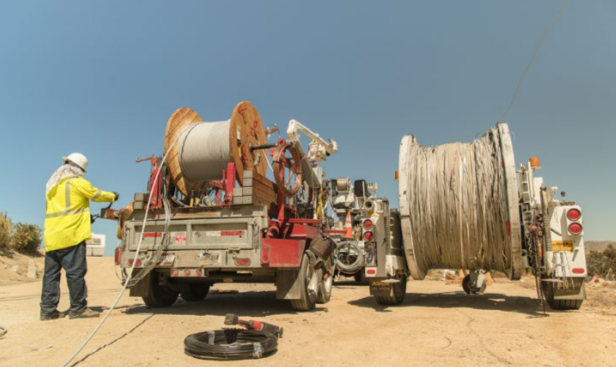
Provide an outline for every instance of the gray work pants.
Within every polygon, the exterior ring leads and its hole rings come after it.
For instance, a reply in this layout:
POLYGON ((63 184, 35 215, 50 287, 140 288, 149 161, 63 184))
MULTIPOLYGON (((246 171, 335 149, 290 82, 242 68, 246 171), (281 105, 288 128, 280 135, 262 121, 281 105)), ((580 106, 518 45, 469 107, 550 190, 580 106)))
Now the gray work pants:
POLYGON ((86 253, 86 246, 85 241, 74 246, 45 253, 45 264, 40 307, 41 315, 47 315, 53 312, 57 308, 60 298, 60 290, 61 268, 65 269, 70 298, 70 313, 75 314, 83 312, 87 306, 87 288, 85 280, 85 276, 87 272, 86 253))

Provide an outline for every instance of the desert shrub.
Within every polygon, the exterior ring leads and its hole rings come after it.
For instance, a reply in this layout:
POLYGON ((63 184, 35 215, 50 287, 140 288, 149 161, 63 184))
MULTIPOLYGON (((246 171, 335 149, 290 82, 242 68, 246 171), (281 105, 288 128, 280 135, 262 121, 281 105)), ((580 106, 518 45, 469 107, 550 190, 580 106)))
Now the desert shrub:
POLYGON ((14 225, 14 229, 12 237, 10 243, 12 249, 19 252, 24 253, 35 253, 38 249, 41 243, 41 229, 37 225, 24 223, 18 223, 14 225))
POLYGON ((10 242, 12 235, 13 229, 13 225, 10 219, 5 215, 0 213, 0 250, 6 250, 9 248, 10 242))
POLYGON ((597 274, 607 278, 614 278, 616 275, 616 248, 610 244, 605 250, 601 251, 591 251, 587 256, 587 262, 588 270, 589 274, 593 275, 597 274))

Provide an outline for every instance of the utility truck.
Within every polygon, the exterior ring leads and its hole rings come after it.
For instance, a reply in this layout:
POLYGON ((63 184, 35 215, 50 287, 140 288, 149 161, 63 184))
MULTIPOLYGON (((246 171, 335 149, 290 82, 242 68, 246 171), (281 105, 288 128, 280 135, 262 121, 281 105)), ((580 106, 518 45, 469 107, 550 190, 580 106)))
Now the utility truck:
POLYGON ((328 303, 332 291, 334 242, 322 233, 326 225, 322 212, 326 199, 322 168, 317 165, 338 150, 333 140, 325 140, 297 121, 291 120, 287 129, 288 139, 279 138, 275 143, 267 143, 267 137, 278 131, 277 126, 266 131, 256 110, 249 102, 241 102, 235 108, 230 120, 218 122, 204 122, 196 112, 188 108, 178 109, 169 119, 165 136, 164 156, 149 159, 152 165, 147 192, 135 194, 134 200, 120 215, 121 246, 116 249, 116 262, 122 269, 125 280, 129 278, 130 295, 141 297, 149 307, 170 307, 179 296, 190 303, 204 299, 212 285, 218 283, 275 283, 277 298, 289 300, 293 309, 303 311, 314 309, 316 303, 328 303), (307 156, 300 142, 299 132, 309 136, 311 140, 307 156), (268 166, 273 174, 274 180, 266 178, 268 166))
POLYGON ((485 273, 492 270, 503 271, 511 280, 519 280, 526 271, 535 275, 539 299, 555 310, 579 309, 586 295, 583 281, 587 274, 583 235, 584 231, 582 208, 573 201, 557 199, 558 187, 547 187, 541 177, 535 176, 540 167, 539 158, 533 158, 516 168, 509 129, 506 124, 500 123, 471 145, 452 144, 431 148, 422 148, 411 134, 402 138, 397 175, 398 179, 400 212, 389 210, 387 200, 377 201, 377 211, 382 217, 372 219, 372 226, 382 222, 390 233, 383 238, 376 238, 375 245, 366 247, 374 262, 366 263, 365 275, 370 281, 370 292, 380 304, 399 304, 404 300, 407 278, 422 280, 429 269, 448 268, 461 264, 472 271, 462 281, 463 290, 469 294, 480 294, 486 290, 485 273), (498 240, 487 243, 482 247, 472 243, 482 239, 476 232, 495 234, 498 240), (472 175, 485 180, 480 182, 469 180, 472 175), (505 263, 501 268, 495 268, 497 263, 505 263), (432 154, 436 158, 425 164, 432 154))

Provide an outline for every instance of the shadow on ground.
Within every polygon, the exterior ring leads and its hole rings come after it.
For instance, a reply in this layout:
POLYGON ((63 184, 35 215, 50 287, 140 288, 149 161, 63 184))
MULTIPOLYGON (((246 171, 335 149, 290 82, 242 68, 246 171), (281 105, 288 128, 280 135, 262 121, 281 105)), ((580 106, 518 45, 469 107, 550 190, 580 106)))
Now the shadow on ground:
MULTIPOLYGON (((293 310, 288 300, 277 300, 275 291, 250 291, 238 293, 217 293, 209 294, 204 300, 195 302, 187 302, 180 298, 173 306, 162 308, 149 308, 143 304, 139 305, 128 306, 117 308, 124 309, 126 314, 135 314, 152 313, 157 314, 205 316, 206 315, 223 316, 229 313, 234 313, 244 317, 261 317, 271 315, 286 315, 297 314, 298 312, 293 310)), ((327 306, 318 304, 314 311, 327 311, 327 306)))
POLYGON ((529 297, 509 296, 496 293, 486 293, 482 295, 468 295, 463 292, 452 292, 439 294, 427 293, 407 293, 404 301, 401 305, 395 306, 389 306, 379 305, 372 296, 350 301, 348 303, 355 306, 371 308, 378 312, 391 312, 392 309, 398 307, 420 307, 443 308, 466 308, 482 310, 496 310, 506 312, 520 313, 535 317, 542 316, 543 312, 539 305, 537 300, 529 297))

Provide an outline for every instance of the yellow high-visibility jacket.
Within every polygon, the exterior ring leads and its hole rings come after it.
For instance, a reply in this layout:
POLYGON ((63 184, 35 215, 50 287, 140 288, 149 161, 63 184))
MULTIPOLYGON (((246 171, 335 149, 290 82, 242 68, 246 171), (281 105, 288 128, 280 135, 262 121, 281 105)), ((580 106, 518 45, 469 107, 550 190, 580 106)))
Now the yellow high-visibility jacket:
POLYGON ((53 251, 77 245, 83 241, 91 238, 91 222, 89 206, 89 201, 100 202, 111 202, 115 200, 115 195, 111 192, 102 191, 93 186, 90 182, 80 176, 62 180, 47 193, 46 197, 47 201, 46 216, 44 224, 44 243, 46 251, 53 251))

